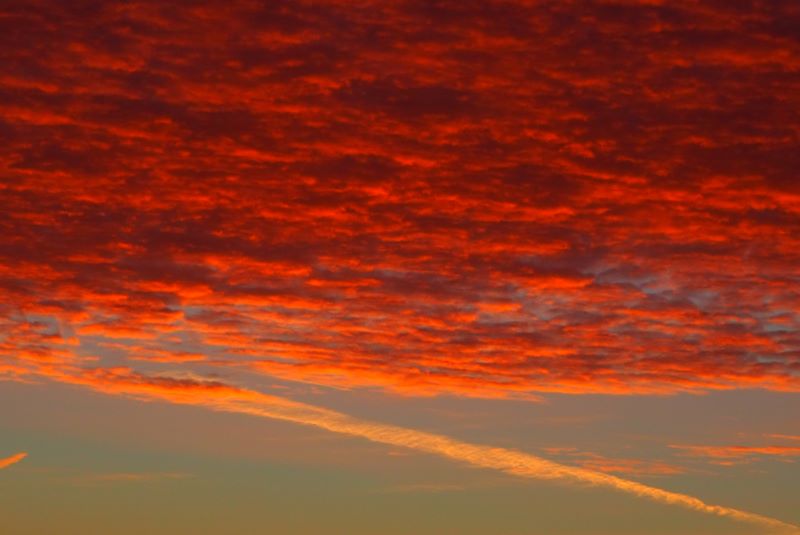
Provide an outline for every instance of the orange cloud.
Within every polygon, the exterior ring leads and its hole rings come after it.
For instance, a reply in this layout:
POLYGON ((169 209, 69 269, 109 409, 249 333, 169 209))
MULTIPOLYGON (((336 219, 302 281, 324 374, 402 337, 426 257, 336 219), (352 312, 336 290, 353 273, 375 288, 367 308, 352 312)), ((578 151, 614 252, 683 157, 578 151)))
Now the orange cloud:
POLYGON ((0 469, 6 468, 10 466, 19 462, 26 457, 28 453, 22 452, 0 460, 0 469))
POLYGON ((731 465, 751 462, 760 457, 781 457, 785 458, 800 457, 800 447, 775 445, 761 446, 709 446, 687 445, 673 445, 669 447, 679 450, 688 456, 709 458, 713 464, 731 465))

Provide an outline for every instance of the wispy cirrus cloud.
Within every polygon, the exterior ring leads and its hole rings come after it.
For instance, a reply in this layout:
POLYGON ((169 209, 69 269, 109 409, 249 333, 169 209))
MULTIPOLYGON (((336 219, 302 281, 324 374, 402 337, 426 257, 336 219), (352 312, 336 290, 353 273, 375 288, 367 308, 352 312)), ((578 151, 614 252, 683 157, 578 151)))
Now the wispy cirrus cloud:
POLYGON ((749 463, 766 458, 783 458, 789 460, 796 457, 800 457, 800 447, 783 445, 763 445, 757 446, 735 445, 669 445, 674 449, 679 450, 683 455, 708 459, 710 463, 726 466, 749 463))
POLYGON ((573 447, 550 447, 542 449, 544 452, 568 463, 577 465, 587 469, 605 473, 616 473, 631 476, 659 476, 674 475, 683 473, 687 470, 680 466, 663 461, 625 458, 609 457, 592 452, 582 451, 573 447))

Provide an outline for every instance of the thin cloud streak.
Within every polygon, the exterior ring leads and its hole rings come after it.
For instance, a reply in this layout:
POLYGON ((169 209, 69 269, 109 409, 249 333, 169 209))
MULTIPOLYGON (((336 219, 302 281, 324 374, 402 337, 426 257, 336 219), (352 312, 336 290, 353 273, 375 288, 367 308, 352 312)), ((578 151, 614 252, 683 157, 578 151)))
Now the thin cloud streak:
POLYGON ((477 467, 497 470, 520 477, 568 482, 610 488, 659 502, 762 526, 777 533, 800 535, 800 528, 776 519, 727 507, 708 504, 692 496, 664 490, 611 475, 558 463, 530 454, 509 449, 468 443, 445 436, 413 429, 362 420, 339 412, 215 381, 199 380, 195 378, 144 375, 127 368, 76 369, 59 377, 60 381, 81 385, 107 394, 131 396, 143 400, 162 400, 184 405, 203 406, 214 410, 252 415, 265 418, 282 420, 320 428, 336 433, 363 438, 374 442, 437 455, 477 467))
POLYGON ((669 445, 673 449, 677 450, 684 456, 702 458, 713 464, 725 466, 730 466, 749 463, 766 458, 776 458, 792 462, 793 458, 800 457, 800 447, 779 445, 746 446, 740 445, 725 446, 691 445, 669 445))
POLYGON ((6 468, 21 461, 22 460, 27 457, 28 454, 25 452, 21 452, 6 458, 0 460, 0 469, 6 468))
POLYGON ((800 528, 775 519, 727 507, 708 504, 692 496, 660 489, 611 475, 561 464, 527 453, 501 448, 467 443, 444 436, 406 428, 360 420, 344 414, 280 398, 273 398, 280 402, 267 404, 233 401, 223 401, 212 404, 215 409, 248 414, 273 419, 279 419, 322 428, 332 432, 364 438, 371 441, 437 455, 469 464, 475 467, 493 469, 517 476, 534 479, 553 480, 611 488, 658 502, 759 525, 777 532, 800 534, 800 528))

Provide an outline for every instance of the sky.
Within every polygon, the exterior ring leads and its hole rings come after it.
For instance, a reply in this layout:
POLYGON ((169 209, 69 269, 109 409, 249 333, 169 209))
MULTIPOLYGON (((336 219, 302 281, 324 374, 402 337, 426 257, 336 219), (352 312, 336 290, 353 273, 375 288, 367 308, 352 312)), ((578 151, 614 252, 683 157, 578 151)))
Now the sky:
POLYGON ((2 0, 0 12, 0 532, 12 534, 253 534, 744 535, 800 533, 800 4, 792 0, 232 0, 217 2, 2 0))

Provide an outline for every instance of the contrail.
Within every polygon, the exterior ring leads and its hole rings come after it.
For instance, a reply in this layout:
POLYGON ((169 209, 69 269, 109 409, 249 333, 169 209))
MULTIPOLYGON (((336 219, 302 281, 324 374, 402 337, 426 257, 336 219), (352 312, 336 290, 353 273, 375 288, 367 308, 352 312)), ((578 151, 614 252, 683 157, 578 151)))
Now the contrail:
POLYGON ((596 471, 560 464, 531 454, 509 449, 472 444, 432 433, 358 419, 339 412, 275 396, 215 383, 200 384, 190 380, 164 377, 150 378, 113 370, 104 370, 89 379, 73 376, 71 381, 110 393, 127 393, 145 399, 159 398, 176 403, 204 406, 215 410, 247 414, 317 427, 336 433, 359 437, 375 442, 438 455, 482 468, 489 468, 525 478, 565 481, 612 488, 655 501, 758 525, 775 533, 800 535, 800 528, 776 519, 727 507, 708 504, 692 496, 664 490, 596 471))
POLYGON ((754 524, 785 534, 800 534, 800 528, 772 518, 727 507, 708 504, 692 496, 664 490, 614 476, 577 467, 564 465, 530 454, 509 449, 471 444, 444 436, 412 429, 360 420, 341 413, 273 396, 264 396, 261 401, 216 400, 206 404, 218 410, 250 414, 267 418, 284 420, 322 428, 332 432, 364 438, 374 442, 413 449, 417 451, 435 454, 478 467, 494 469, 525 478, 561 480, 612 488, 652 500, 754 524))
POLYGON ((22 452, 16 454, 4 459, 0 459, 0 470, 14 464, 20 461, 26 457, 28 453, 22 452))

